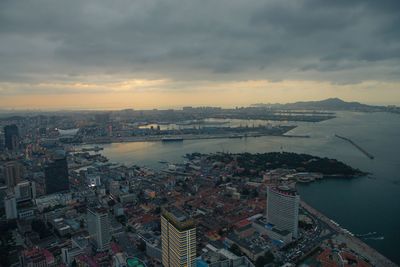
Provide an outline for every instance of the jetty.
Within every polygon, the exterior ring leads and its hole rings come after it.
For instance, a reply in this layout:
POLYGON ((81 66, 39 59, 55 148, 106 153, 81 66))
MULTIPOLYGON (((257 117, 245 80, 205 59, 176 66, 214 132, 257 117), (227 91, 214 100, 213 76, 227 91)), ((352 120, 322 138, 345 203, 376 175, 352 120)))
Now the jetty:
POLYGON ((350 139, 346 137, 335 134, 335 137, 339 138, 348 142, 351 144, 355 147, 365 155, 372 160, 373 158, 374 160, 374 156, 368 152, 363 148, 350 139))

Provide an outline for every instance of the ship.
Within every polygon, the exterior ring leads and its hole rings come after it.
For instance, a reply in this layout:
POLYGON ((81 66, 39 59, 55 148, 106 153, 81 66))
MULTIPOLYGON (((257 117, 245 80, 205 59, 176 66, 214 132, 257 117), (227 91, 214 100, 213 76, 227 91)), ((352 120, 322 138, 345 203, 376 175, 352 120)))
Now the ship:
POLYGON ((182 142, 183 140, 183 138, 181 137, 165 137, 160 140, 163 142, 182 142))

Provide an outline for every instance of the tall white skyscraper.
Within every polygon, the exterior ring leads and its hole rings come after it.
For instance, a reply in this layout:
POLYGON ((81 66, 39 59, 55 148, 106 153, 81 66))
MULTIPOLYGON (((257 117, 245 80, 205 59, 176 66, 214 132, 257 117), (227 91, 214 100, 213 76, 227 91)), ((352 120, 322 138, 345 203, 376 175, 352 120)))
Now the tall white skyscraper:
POLYGON ((300 197, 297 193, 295 189, 292 189, 286 186, 280 186, 276 187, 267 187, 267 205, 266 214, 267 222, 274 225, 277 228, 281 230, 286 230, 291 232, 293 237, 296 238, 298 237, 298 217, 300 197))
POLYGON ((89 208, 87 214, 88 230, 92 241, 96 247, 98 251, 104 251, 109 249, 111 236, 110 233, 110 224, 109 215, 107 209, 103 208, 89 208))
POLYGON ((164 208, 161 217, 161 230, 162 252, 162 262, 164 267, 196 267, 195 257, 196 259, 196 229, 194 221, 190 219, 184 212, 174 207, 164 208))

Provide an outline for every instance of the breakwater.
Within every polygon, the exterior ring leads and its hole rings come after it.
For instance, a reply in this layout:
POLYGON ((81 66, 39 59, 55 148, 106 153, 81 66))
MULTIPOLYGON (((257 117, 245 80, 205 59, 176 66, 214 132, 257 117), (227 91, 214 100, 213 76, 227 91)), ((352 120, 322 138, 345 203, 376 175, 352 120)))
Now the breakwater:
POLYGON ((335 133, 335 137, 339 138, 340 139, 344 140, 348 142, 358 149, 361 152, 369 158, 372 159, 374 159, 374 156, 368 152, 363 148, 350 139, 346 137, 340 136, 336 134, 335 133))

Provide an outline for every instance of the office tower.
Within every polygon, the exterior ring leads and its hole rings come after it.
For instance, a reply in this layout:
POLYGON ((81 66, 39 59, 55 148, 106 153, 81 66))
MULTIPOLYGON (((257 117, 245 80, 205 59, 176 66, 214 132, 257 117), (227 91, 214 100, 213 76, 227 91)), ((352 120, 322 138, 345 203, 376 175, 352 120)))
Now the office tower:
POLYGON ((0 206, 3 206, 4 208, 4 200, 7 195, 8 191, 9 193, 9 188, 8 190, 7 186, 0 186, 0 206))
POLYGON ((15 161, 9 161, 4 164, 3 168, 3 172, 5 180, 5 182, 8 188, 12 189, 18 182, 22 180, 23 168, 23 167, 19 162, 15 161))
POLYGON ((268 223, 273 225, 277 228, 281 230, 286 230, 291 232, 293 237, 297 239, 298 233, 298 218, 299 206, 300 198, 295 189, 292 189, 286 186, 280 186, 276 187, 267 187, 267 201, 266 218, 268 223))
POLYGON ((107 209, 103 208, 88 208, 87 219, 88 224, 87 225, 90 236, 90 238, 96 247, 98 251, 104 251, 109 248, 111 236, 110 235, 110 224, 109 215, 107 209))
POLYGON ((196 229, 194 221, 188 218, 188 216, 182 211, 174 207, 164 208, 162 212, 161 221, 162 258, 162 262, 164 267, 195 267, 196 249, 196 229))
POLYGON ((25 181, 18 183, 14 188, 15 195, 17 202, 21 202, 29 200, 32 200, 36 198, 36 186, 35 182, 31 181, 25 181))
POLYGON ((6 219, 16 219, 18 216, 17 209, 17 205, 15 196, 10 194, 11 195, 7 195, 4 199, 4 203, 6 215, 6 219))
POLYGON ((5 148, 11 151, 14 150, 18 149, 19 145, 19 134, 18 127, 14 124, 10 125, 8 125, 4 127, 5 146, 5 148))
POLYGON ((109 186, 109 190, 110 194, 114 196, 114 197, 118 197, 120 194, 120 182, 118 181, 112 180, 111 182, 110 180, 109 186))
POLYGON ((46 194, 50 194, 60 192, 69 191, 69 181, 67 160, 65 156, 63 157, 57 157, 45 167, 45 178, 46 194))

